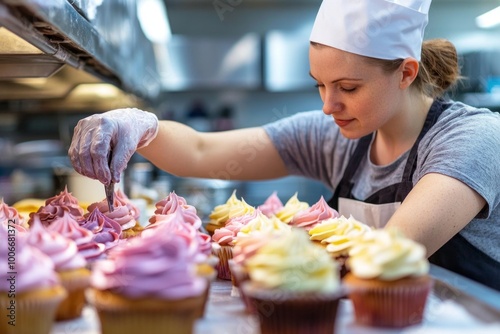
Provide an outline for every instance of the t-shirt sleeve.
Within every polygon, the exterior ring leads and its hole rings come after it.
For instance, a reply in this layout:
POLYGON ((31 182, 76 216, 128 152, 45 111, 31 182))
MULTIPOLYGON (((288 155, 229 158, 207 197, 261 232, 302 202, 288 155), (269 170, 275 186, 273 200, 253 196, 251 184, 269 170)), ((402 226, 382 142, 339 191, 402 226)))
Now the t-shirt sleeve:
POLYGON ((487 211, 481 212, 478 218, 484 218, 490 215, 492 211, 500 202, 499 190, 500 186, 500 115, 493 112, 484 113, 484 110, 465 107, 467 110, 456 110, 457 115, 449 113, 430 131, 430 135, 421 143, 419 151, 419 159, 422 159, 421 169, 413 176, 419 179, 428 173, 440 173, 457 179, 466 184, 480 194, 486 201, 488 205, 487 211))
POLYGON ((347 159, 343 159, 350 146, 348 140, 342 137, 336 125, 333 121, 331 117, 326 116, 322 111, 310 111, 298 113, 290 117, 279 120, 264 126, 265 130, 278 151, 286 166, 290 174, 303 176, 318 180, 333 189, 338 177, 342 171, 347 159))

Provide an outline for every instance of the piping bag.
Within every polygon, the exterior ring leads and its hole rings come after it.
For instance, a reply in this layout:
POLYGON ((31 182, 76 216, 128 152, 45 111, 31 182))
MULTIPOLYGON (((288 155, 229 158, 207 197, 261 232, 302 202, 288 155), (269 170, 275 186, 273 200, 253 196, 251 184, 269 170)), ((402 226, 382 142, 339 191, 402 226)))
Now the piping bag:
MULTIPOLYGON (((108 206, 109 212, 113 212, 114 210, 114 205, 113 207, 114 201, 114 187, 115 183, 111 180, 109 184, 104 184, 105 189, 105 193, 108 206)), ((111 170, 111 161, 112 157, 111 150, 108 154, 108 165, 110 168, 110 172, 111 170)))

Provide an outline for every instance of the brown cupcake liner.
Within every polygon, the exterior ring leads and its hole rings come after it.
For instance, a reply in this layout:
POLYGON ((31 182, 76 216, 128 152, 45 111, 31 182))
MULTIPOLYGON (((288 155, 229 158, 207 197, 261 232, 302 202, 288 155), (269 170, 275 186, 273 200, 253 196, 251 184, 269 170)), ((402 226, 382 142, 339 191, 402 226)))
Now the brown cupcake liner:
POLYGON ((290 334, 330 334, 334 332, 339 301, 346 293, 340 288, 338 292, 328 293, 302 292, 295 292, 275 290, 267 290, 254 287, 251 282, 246 282, 241 285, 241 289, 251 302, 259 320, 260 330, 261 334, 273 334, 277 333, 290 334))
POLYGON ((67 294, 66 290, 60 285, 55 287, 47 288, 19 294, 16 294, 15 298, 11 298, 7 293, 0 293, 0 317, 3 321, 0 321, 0 333, 5 334, 49 334, 52 328, 55 318, 56 311, 58 306, 67 294), (10 306, 13 299, 15 302, 15 310, 10 306), (15 319, 15 326, 8 323, 15 319))
POLYGON ((228 262, 233 257, 232 250, 233 246, 220 246, 218 247, 213 247, 212 250, 213 254, 219 258, 219 262, 216 266, 217 272, 217 277, 221 279, 227 280, 231 280, 231 273, 228 262))
POLYGON ((355 320, 358 324, 374 327, 401 328, 418 324, 422 322, 427 299, 433 285, 433 281, 429 278, 428 280, 423 280, 413 285, 409 284, 399 285, 397 283, 393 286, 387 285, 364 287, 347 285, 349 299, 351 299, 354 308, 355 320))

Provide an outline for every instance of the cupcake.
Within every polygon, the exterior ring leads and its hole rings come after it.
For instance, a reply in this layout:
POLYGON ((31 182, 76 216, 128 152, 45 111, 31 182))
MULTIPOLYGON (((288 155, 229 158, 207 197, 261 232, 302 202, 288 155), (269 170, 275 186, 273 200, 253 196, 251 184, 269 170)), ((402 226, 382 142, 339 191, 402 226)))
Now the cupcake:
POLYGON ((308 203, 299 201, 298 197, 298 193, 295 193, 285 204, 283 208, 282 208, 274 215, 283 222, 288 224, 292 220, 296 213, 297 213, 310 207, 308 203))
POLYGON ((67 212, 62 217, 54 220, 47 228, 48 230, 57 232, 63 236, 74 241, 77 245, 78 253, 84 257, 87 262, 92 262, 104 256, 104 252, 106 247, 104 244, 93 241, 94 235, 92 232, 80 226, 76 220, 67 212))
POLYGON ((212 236, 216 229, 223 227, 229 219, 235 217, 253 213, 255 210, 255 208, 247 204, 243 199, 241 200, 237 199, 235 190, 225 204, 219 205, 215 207, 209 216, 210 220, 205 227, 208 233, 212 236))
POLYGON ((247 312, 252 313, 255 311, 252 304, 249 299, 240 288, 243 283, 249 280, 248 270, 246 268, 246 264, 249 259, 256 254, 261 247, 271 242, 272 238, 277 236, 278 234, 273 235, 265 233, 254 233, 242 238, 237 239, 233 248, 233 258, 228 261, 229 268, 230 268, 233 286, 231 293, 232 296, 237 297, 241 297, 245 305, 247 312))
POLYGON ((83 219, 78 222, 80 226, 87 229, 91 231, 94 235, 92 239, 94 242, 104 244, 106 252, 113 247, 117 245, 120 240, 121 235, 122 231, 121 225, 116 222, 103 214, 97 208, 93 208, 95 209, 83 219))
POLYGON ((3 197, 0 201, 0 222, 6 221, 16 225, 20 227, 24 230, 26 231, 29 227, 29 226, 25 221, 24 219, 15 208, 8 205, 4 202, 3 197))
POLYGON ((164 233, 161 229, 167 225, 146 231, 139 237, 130 239, 127 243, 119 245, 110 251, 108 259, 98 261, 94 266, 91 278, 91 288, 89 292, 89 300, 96 308, 103 334, 114 333, 129 334, 144 333, 192 333, 196 319, 199 315, 207 285, 206 280, 196 276, 193 258, 184 239, 180 235, 164 233))
POLYGON ((65 289, 61 286, 58 278, 54 270, 54 265, 49 257, 37 249, 28 244, 26 234, 17 234, 15 228, 6 228, 5 224, 0 224, 0 274, 0 324, 0 334, 16 334, 20 333, 33 334, 49 334, 53 325, 56 312, 59 305, 66 295, 65 289), (15 252, 15 260, 11 254, 15 252))
POLYGON ((333 333, 334 331, 338 303, 343 294, 336 266, 324 249, 311 242, 306 232, 301 229, 293 228, 290 233, 275 238, 268 244, 259 248, 256 254, 247 261, 247 269, 251 280, 242 284, 242 290, 253 303, 259 320, 261 334, 280 333, 333 333))
POLYGON ((341 215, 334 209, 329 206, 324 199, 322 195, 320 200, 312 206, 300 211, 295 214, 289 223, 290 225, 298 227, 303 228, 307 231, 309 230, 324 220, 332 218, 336 218, 341 215))
POLYGON ((160 233, 179 236, 184 240, 189 251, 189 256, 193 259, 196 275, 206 280, 207 286, 204 295, 203 304, 199 313, 199 317, 203 316, 208 297, 209 287, 216 277, 217 274, 216 267, 219 261, 212 254, 210 242, 211 237, 197 230, 191 220, 186 222, 186 218, 190 219, 192 211, 183 210, 177 210, 170 214, 164 215, 160 214, 156 215, 155 223, 147 226, 143 233, 160 233))
POLYGON ((339 264, 341 272, 341 277, 344 277, 348 270, 345 264, 349 251, 360 237, 364 234, 372 230, 369 226, 356 220, 351 215, 348 219, 343 216, 338 217, 325 220, 308 231, 311 240, 319 243, 325 247, 327 251, 339 264))
POLYGON ((216 229, 212 237, 212 253, 219 258, 219 262, 217 266, 218 278, 231 281, 232 277, 228 262, 232 257, 232 249, 234 245, 234 241, 241 228, 258 216, 259 210, 257 210, 252 213, 236 217, 230 218, 224 227, 216 229))
MULTIPOLYGON (((45 201, 45 205, 40 207, 36 212, 38 215, 43 225, 46 226, 50 225, 54 220, 63 216, 66 211, 76 220, 83 219, 84 211, 79 204, 77 198, 73 196, 70 192, 69 193, 66 186, 65 189, 55 196, 50 198, 45 201)), ((27 224, 31 225, 32 221, 32 217, 34 213, 30 213, 30 218, 27 224)))
POLYGON ((49 257, 53 261, 55 270, 60 280, 62 285, 66 290, 68 294, 59 306, 56 315, 56 320, 68 320, 80 317, 85 303, 84 291, 89 286, 90 272, 86 267, 86 260, 78 252, 77 244, 72 240, 66 238, 54 231, 48 231, 42 224, 37 215, 34 215, 32 224, 27 239, 29 244, 37 248, 49 257))
POLYGON ((283 208, 283 204, 277 195, 277 191, 274 191, 265 201, 265 202, 257 207, 262 213, 268 217, 272 217, 274 215, 283 208))
POLYGON ((368 326, 400 328, 421 323, 427 299, 433 284, 432 278, 428 275, 429 265, 427 260, 425 247, 405 237, 395 229, 385 229, 383 230, 375 230, 365 234, 361 238, 349 252, 349 258, 346 262, 351 271, 344 277, 344 283, 354 307, 355 319, 357 323, 368 326))
POLYGON ((88 208, 89 213, 85 215, 86 219, 90 213, 97 209, 107 217, 121 225, 121 238, 124 239, 130 238, 139 235, 143 229, 135 217, 135 212, 130 210, 126 204, 122 202, 115 195, 114 200, 114 212, 109 212, 108 204, 106 199, 104 199, 100 202, 92 203, 88 208))

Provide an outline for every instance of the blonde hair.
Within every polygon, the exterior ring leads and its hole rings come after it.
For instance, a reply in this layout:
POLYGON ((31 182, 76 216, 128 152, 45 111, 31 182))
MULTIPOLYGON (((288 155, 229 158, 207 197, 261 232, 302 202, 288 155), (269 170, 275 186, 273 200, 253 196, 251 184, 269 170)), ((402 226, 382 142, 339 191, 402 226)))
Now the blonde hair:
MULTIPOLYGON (((432 98, 441 97, 446 91, 454 86, 461 78, 457 52, 455 47, 450 41, 443 39, 433 39, 424 41, 422 45, 421 60, 418 74, 412 85, 414 89, 432 98)), ((368 61, 381 67, 384 71, 391 72, 397 70, 404 59, 386 60, 367 57, 368 61)))

